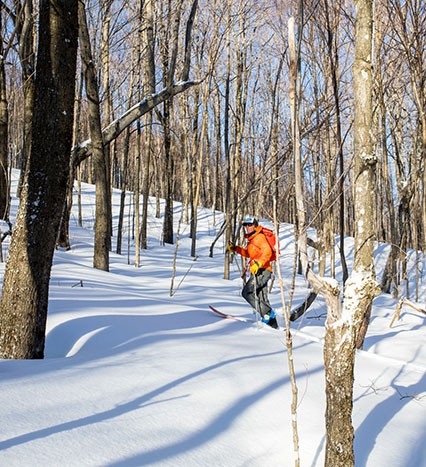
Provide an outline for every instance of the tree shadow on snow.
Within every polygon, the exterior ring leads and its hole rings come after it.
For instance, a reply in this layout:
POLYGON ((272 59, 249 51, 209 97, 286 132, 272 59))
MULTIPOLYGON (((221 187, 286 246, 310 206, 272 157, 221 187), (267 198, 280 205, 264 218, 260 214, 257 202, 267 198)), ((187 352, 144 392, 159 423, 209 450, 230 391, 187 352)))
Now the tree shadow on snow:
MULTIPOLYGON (((423 392, 426 386, 426 374, 416 383, 410 386, 403 386, 396 383, 400 373, 394 377, 394 381, 391 385, 395 392, 392 395, 375 406, 356 430, 355 442, 354 444, 355 448, 357 465, 367 465, 368 459, 376 444, 378 436, 397 413, 398 411, 403 409, 407 403, 412 404, 418 402, 414 400, 414 395, 423 392), (399 403, 394 400, 399 398, 399 403)), ((424 440, 426 436, 426 423, 425 421, 423 433, 415 432, 416 440, 414 447, 411 442, 406 444, 408 449, 400 456, 404 458, 404 465, 426 465, 426 452, 424 448, 424 440)), ((408 439, 412 440, 411 427, 407 424, 406 431, 406 435, 408 439)))
MULTIPOLYGON (((273 352, 271 353, 252 355, 230 359, 225 361, 219 362, 176 379, 133 400, 116 406, 103 412, 38 430, 11 438, 0 442, 0 451, 12 447, 48 437, 61 432, 67 432, 81 427, 103 422, 144 407, 159 402, 156 398, 179 385, 214 370, 240 361, 256 359, 276 354, 281 352, 273 352)), ((234 419, 240 413, 262 397, 266 397, 274 390, 289 382, 286 376, 277 380, 263 389, 243 398, 228 410, 222 414, 208 427, 192 436, 188 440, 157 450, 144 453, 126 461, 120 462, 114 465, 134 465, 143 465, 153 459, 166 458, 192 448, 196 445, 205 443, 221 433, 234 419)), ((166 402, 165 398, 160 402, 166 402)))

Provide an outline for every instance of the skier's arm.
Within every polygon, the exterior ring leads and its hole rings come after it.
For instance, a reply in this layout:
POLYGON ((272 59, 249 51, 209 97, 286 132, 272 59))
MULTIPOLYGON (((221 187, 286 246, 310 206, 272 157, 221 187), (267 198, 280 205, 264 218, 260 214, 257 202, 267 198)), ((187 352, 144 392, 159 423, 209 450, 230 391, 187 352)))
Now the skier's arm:
POLYGON ((244 257, 248 258, 250 257, 248 252, 247 249, 245 249, 239 246, 236 246, 235 248, 235 252, 239 254, 244 257))

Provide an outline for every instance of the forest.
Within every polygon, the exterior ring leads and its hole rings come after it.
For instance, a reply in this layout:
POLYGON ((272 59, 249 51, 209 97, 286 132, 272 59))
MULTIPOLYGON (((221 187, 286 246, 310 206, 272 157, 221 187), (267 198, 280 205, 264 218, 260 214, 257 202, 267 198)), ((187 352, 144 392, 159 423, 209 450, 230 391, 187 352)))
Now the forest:
MULTIPOLYGON (((87 151, 87 140, 95 147, 90 128, 93 112, 90 104, 96 104, 103 141, 108 186, 167 199, 170 205, 164 225, 164 242, 173 243, 171 220, 173 199, 185 202, 193 229, 196 233, 195 205, 212 207, 230 213, 228 236, 233 236, 243 215, 248 212, 267 218, 273 218, 273 200, 276 196, 278 220, 296 223, 296 215, 289 96, 290 63, 286 25, 290 16, 299 14, 301 152, 305 180, 307 222, 319 232, 319 255, 330 250, 334 234, 353 236, 353 117, 354 5, 348 1, 286 2, 240 1, 236 2, 134 1, 87 1, 85 7, 90 72, 98 90, 93 97, 85 81, 83 51, 79 56, 76 80, 72 175, 83 182, 99 179, 94 149, 87 151), (151 95, 161 97, 144 109, 137 106, 151 95)), ((404 252, 407 247, 424 252, 426 211, 424 166, 426 138, 425 53, 426 8, 424 2, 388 0, 374 3, 374 110, 372 128, 377 159, 374 230, 377 240, 393 244, 388 273, 382 285, 387 292, 404 286, 404 252)), ((0 143, 1 150, 0 213, 7 220, 8 171, 13 167, 24 168, 32 122, 37 34, 37 2, 2 1, 0 143)), ((146 205, 142 205, 137 228, 141 247, 146 249, 146 205)), ((98 260, 101 268, 107 268, 107 259, 98 260)))
MULTIPOLYGON (((172 245, 177 238, 173 227, 174 201, 185 205, 185 222, 191 226, 191 256, 197 256, 197 207, 202 206, 226 213, 220 233, 227 243, 240 238, 242 217, 249 213, 261 218, 294 224, 299 251, 299 270, 313 286, 313 293, 325 296, 331 330, 324 341, 328 383, 342 377, 350 385, 355 347, 361 347, 372 299, 381 291, 418 300, 426 242, 426 4, 420 0, 295 1, 111 0, 96 1, 58 0, 1 0, 0 5, 0 194, 1 240, 13 236, 2 287, 0 341, 2 358, 43 358, 50 272, 55 247, 72 248, 68 231, 73 186, 86 182, 96 184, 93 267, 108 272, 112 236, 117 236, 116 253, 120 253, 126 193, 134 193, 135 266, 142 264, 141 252, 148 248, 147 197, 155 195, 160 217, 160 199, 166 202, 161 242, 172 245), (375 282, 372 254, 374 240, 392 245, 380 285, 375 282), (9 217, 11 170, 20 169, 20 210, 13 226, 9 217), (111 189, 122 190, 121 220, 116 231, 112 231, 111 189), (414 249, 418 265, 414 290, 408 288, 407 250, 414 249), (351 273, 346 266, 344 245, 346 236, 355 237, 354 268, 351 273), (349 344, 341 358, 351 356, 346 366, 327 360, 340 341, 349 344), (345 300, 342 306, 339 285, 334 281, 336 261, 342 265, 345 300), (326 266, 331 272, 331 280, 322 279, 326 266), (311 228, 316 230, 316 240, 307 237, 311 228), (308 245, 315 248, 314 258, 308 256, 308 245), (335 257, 334 241, 338 242, 339 259, 335 257)), ((345 441, 330 438, 329 461, 351 436, 328 413, 330 434, 343 433, 345 441)), ((224 277, 229 279, 230 255, 225 254, 224 277)), ((328 391, 331 411, 335 386, 331 382, 328 391)), ((348 389, 344 404, 352 398, 348 389)))

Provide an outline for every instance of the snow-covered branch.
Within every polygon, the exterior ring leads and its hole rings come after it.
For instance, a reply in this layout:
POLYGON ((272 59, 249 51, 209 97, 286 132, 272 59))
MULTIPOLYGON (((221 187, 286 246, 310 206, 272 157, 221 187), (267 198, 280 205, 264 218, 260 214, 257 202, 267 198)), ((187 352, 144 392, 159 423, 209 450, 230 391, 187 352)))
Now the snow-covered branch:
MULTIPOLYGON (((181 81, 167 87, 156 93, 146 97, 127 111, 120 117, 103 129, 102 133, 104 145, 108 144, 114 140, 131 124, 163 102, 175 96, 200 83, 200 81, 194 81, 181 81)), ((92 155, 90 140, 87 140, 77 146, 73 162, 75 166, 92 155)))

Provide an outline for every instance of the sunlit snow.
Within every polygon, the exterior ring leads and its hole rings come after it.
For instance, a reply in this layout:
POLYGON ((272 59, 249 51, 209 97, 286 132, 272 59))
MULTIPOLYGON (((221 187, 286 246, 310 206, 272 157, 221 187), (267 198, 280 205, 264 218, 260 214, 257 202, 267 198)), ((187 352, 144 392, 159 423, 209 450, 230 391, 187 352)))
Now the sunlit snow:
MULTIPOLYGON (((174 245, 161 246, 162 219, 155 219, 155 199, 151 200, 149 223, 149 249, 141 252, 141 268, 134 268, 134 244, 127 231, 123 233, 123 255, 111 254, 111 271, 107 273, 92 268, 95 189, 83 183, 83 228, 77 227, 77 207, 75 203, 71 220, 71 251, 56 250, 52 272, 47 330, 46 358, 41 361, 0 361, 0 465, 11 467, 37 466, 50 467, 64 466, 273 467, 294 465, 292 433, 291 394, 284 333, 259 327, 254 323, 244 323, 218 318, 208 310, 210 303, 227 312, 251 318, 252 313, 240 295, 242 284, 236 264, 231 267, 232 280, 223 280, 223 243, 219 241, 210 259, 209 249, 223 218, 217 212, 215 225, 211 210, 199 208, 197 261, 190 257, 189 227, 183 224, 180 234, 174 296, 169 295, 174 245)), ((426 467, 424 443, 426 432, 426 317, 404 307, 400 320, 388 328, 397 304, 390 295, 381 295, 375 301, 364 350, 357 353, 353 416, 356 433, 355 446, 357 467, 426 467)), ((319 297, 306 314, 292 325, 295 364, 299 390, 298 423, 300 442, 300 465, 305 467, 323 466, 325 448, 323 342, 326 307, 319 297)), ((293 260, 293 226, 283 225, 280 233, 282 271, 287 298, 290 289, 293 260)), ((303 277, 297 276, 293 307, 301 303, 309 291, 303 277)), ((388 247, 381 245, 376 249, 376 267, 380 275, 386 260, 388 247)), ((270 296, 283 327, 278 284, 276 279, 270 296)), ((114 250, 116 239, 120 192, 114 191, 114 250)), ((349 267, 354 243, 346 238, 349 267)), ((176 232, 180 214, 180 204, 174 203, 176 232)), ((425 286, 422 282, 420 301, 426 301, 425 286)), ((134 200, 127 195, 126 215, 132 211, 128 204, 134 200)), ((8 236, 3 245, 4 256, 11 240, 8 236)), ((16 215, 17 199, 13 197, 12 214, 16 215)), ((4 272, 4 263, 0 263, 0 279, 4 272)))

